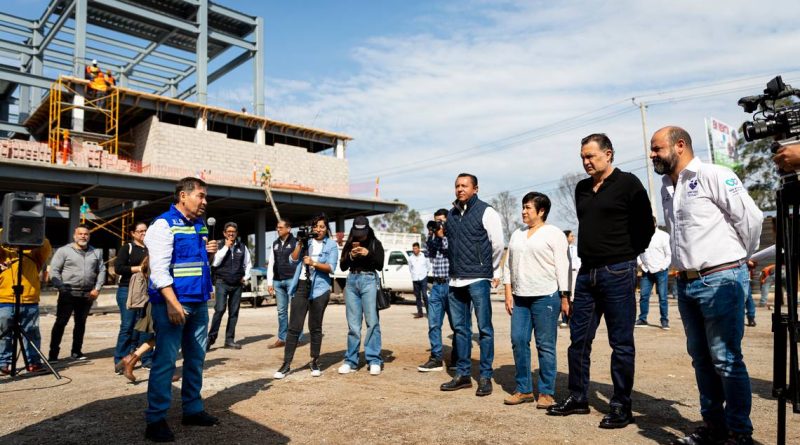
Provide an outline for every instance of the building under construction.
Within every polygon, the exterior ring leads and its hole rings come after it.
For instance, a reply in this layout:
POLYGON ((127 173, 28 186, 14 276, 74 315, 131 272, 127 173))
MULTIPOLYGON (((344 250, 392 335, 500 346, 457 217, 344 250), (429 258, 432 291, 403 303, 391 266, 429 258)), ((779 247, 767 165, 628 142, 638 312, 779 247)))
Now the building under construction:
POLYGON ((342 232, 345 219, 394 211, 399 204, 350 196, 346 149, 349 136, 274 120, 265 116, 263 19, 204 0, 53 0, 38 19, 21 18, 0 12, 0 191, 42 191, 48 198, 47 235, 56 246, 71 241, 71 228, 83 219, 93 228, 92 244, 114 250, 134 220, 147 220, 164 211, 171 201, 176 179, 195 175, 209 182, 209 212, 220 224, 230 220, 239 224, 241 234, 255 234, 257 265, 265 262, 265 232, 274 228, 275 216, 264 195, 269 190, 280 214, 298 223, 324 211, 342 232), (253 101, 237 112, 207 105, 207 86, 245 63, 253 63, 253 101), (96 89, 83 75, 94 60, 98 70, 114 78, 117 85, 96 89))

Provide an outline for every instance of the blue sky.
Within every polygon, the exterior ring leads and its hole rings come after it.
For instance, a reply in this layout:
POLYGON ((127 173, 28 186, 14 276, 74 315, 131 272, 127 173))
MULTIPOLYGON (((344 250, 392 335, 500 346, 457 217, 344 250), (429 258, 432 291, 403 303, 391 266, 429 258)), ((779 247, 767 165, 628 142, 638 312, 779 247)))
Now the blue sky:
MULTIPOLYGON (((219 3, 265 19, 267 112, 271 118, 348 133, 356 139, 347 146, 352 182, 368 182, 380 175, 383 199, 398 199, 428 214, 453 200, 452 183, 457 172, 472 171, 481 179, 480 195, 487 199, 507 189, 519 196, 533 189, 550 194, 564 173, 583 172, 578 156, 580 137, 593 132, 607 132, 616 146, 619 167, 645 177, 641 120, 631 96, 648 103, 648 136, 663 125, 682 125, 694 136, 697 153, 705 157, 703 118, 710 115, 737 127, 747 117, 736 104, 738 97, 758 93, 775 74, 800 87, 800 63, 795 55, 800 36, 796 23, 800 7, 796 0, 776 0, 768 7, 757 7, 750 1, 570 1, 556 2, 512 0, 350 1, 223 1, 219 3)), ((252 102, 252 68, 247 64, 209 87, 209 102, 235 109, 252 102)), ((45 1, 9 0, 7 12, 29 18, 39 17, 45 1)))

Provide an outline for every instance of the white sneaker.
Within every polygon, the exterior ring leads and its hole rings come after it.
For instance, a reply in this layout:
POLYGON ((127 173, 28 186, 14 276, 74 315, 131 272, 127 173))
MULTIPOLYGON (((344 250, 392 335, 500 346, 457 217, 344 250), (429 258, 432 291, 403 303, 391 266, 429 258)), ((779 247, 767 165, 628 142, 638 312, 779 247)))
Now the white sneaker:
POLYGON ((314 377, 320 377, 322 373, 321 370, 317 369, 315 369, 311 371, 311 376, 314 377))
POLYGON ((369 368, 369 371, 370 375, 376 376, 381 374, 381 365, 379 364, 371 364, 369 368))
POLYGON ((279 371, 276 371, 273 376, 274 379, 282 379, 286 377, 286 374, 279 371))
POLYGON ((286 377, 290 371, 290 368, 288 364, 285 363, 274 373, 273 378, 276 379, 282 379, 286 377))
POLYGON ((338 369, 338 373, 341 374, 348 374, 356 371, 355 369, 351 368, 351 366, 347 363, 343 363, 338 369))

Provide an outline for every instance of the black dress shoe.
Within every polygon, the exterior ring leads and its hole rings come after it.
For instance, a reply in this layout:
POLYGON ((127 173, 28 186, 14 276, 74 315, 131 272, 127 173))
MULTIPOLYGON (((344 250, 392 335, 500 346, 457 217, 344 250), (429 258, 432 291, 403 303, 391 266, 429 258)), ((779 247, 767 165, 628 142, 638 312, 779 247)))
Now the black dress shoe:
POLYGON ((439 387, 443 391, 453 391, 466 388, 472 388, 472 382, 470 376, 462 376, 456 375, 451 381, 443 384, 439 387))
POLYGON ((581 402, 570 395, 567 399, 560 403, 554 405, 547 409, 547 415, 560 416, 565 416, 575 414, 589 414, 590 410, 587 401, 581 402))
POLYGON ((600 428, 609 429, 623 428, 634 421, 630 408, 614 405, 611 408, 611 412, 604 416, 599 426, 600 428))
POLYGON ((145 439, 154 442, 174 442, 175 440, 174 435, 164 419, 151 423, 146 424, 145 439))
POLYGON ((698 427, 690 434, 684 437, 675 440, 670 444, 675 445, 724 445, 729 436, 727 428, 720 428, 708 423, 705 424, 698 427))
POLYGON ((478 387, 476 391, 476 396, 482 397, 483 396, 487 396, 491 394, 493 389, 492 387, 492 383, 490 378, 480 378, 479 380, 478 387))
POLYGON ((224 348, 229 349, 233 349, 238 350, 242 348, 242 347, 240 344, 236 343, 225 343, 224 348))
POLYGON ((203 426, 213 426, 219 424, 219 419, 216 417, 209 414, 205 411, 201 411, 197 413, 190 415, 184 415, 182 419, 182 425, 203 426))

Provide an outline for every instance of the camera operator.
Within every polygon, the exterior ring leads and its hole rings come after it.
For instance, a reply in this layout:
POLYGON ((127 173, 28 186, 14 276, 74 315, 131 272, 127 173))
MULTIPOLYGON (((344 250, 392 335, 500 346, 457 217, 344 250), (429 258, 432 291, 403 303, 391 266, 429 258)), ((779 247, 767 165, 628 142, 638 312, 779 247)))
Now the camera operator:
MULTIPOLYGON (((23 251, 22 285, 24 289, 21 298, 20 326, 27 337, 36 347, 40 349, 41 337, 39 327, 40 273, 52 250, 49 240, 45 239, 43 246, 23 251)), ((0 314, 0 333, 4 333, 9 328, 14 315, 15 297, 12 286, 16 285, 20 260, 15 249, 0 247, 0 314)), ((0 342, 0 373, 7 374, 11 373, 12 349, 12 336, 9 332, 0 342)), ((33 346, 26 341, 24 343, 25 355, 28 359, 27 372, 37 372, 43 369, 39 356, 33 346)))
MULTIPOLYGON (((452 317, 450 313, 448 301, 449 289, 449 272, 448 243, 444 226, 447 219, 448 210, 443 208, 436 211, 434 215, 434 220, 428 223, 427 253, 431 266, 433 283, 428 300, 428 333, 431 353, 428 361, 418 367, 418 371, 422 372, 439 371, 443 370, 442 324, 446 313, 450 328, 454 333, 452 317)), ((455 367, 456 363, 455 346, 455 339, 454 337, 451 351, 450 366, 455 367)), ((471 331, 468 334, 471 339, 471 331)))
POLYGON ((330 238, 329 221, 324 214, 313 218, 311 225, 311 233, 298 233, 296 246, 289 258, 290 263, 295 269, 288 292, 291 300, 289 328, 284 349, 284 360, 282 366, 274 374, 274 379, 283 379, 290 371, 290 367, 307 314, 310 336, 310 349, 311 361, 309 365, 312 377, 320 377, 322 372, 318 361, 321 349, 323 317, 329 301, 332 285, 332 276, 338 260, 338 245, 330 238))
POLYGON ((778 149, 773 159, 777 167, 783 172, 788 173, 796 170, 800 170, 800 142, 785 146, 778 149))
POLYGON ((235 330, 237 322, 241 297, 244 284, 250 279, 252 264, 249 251, 246 245, 238 240, 238 225, 233 222, 227 222, 224 227, 224 242, 217 253, 214 257, 212 265, 215 269, 215 302, 214 313, 209 330, 207 350, 211 348, 217 337, 221 322, 227 308, 229 312, 225 335, 224 348, 241 349, 241 345, 235 342, 235 330))
POLYGON ((672 265, 678 269, 678 305, 687 339, 687 350, 692 359, 700 397, 700 409, 704 424, 691 434, 674 442, 678 444, 719 443, 752 444, 753 427, 750 418, 752 399, 750 379, 743 359, 741 346, 744 330, 744 302, 750 283, 746 261, 759 245, 763 216, 735 174, 729 169, 721 166, 701 163, 694 155, 690 135, 680 127, 666 127, 656 131, 651 140, 651 157, 656 173, 663 175, 662 198, 665 218, 671 234, 672 265))

